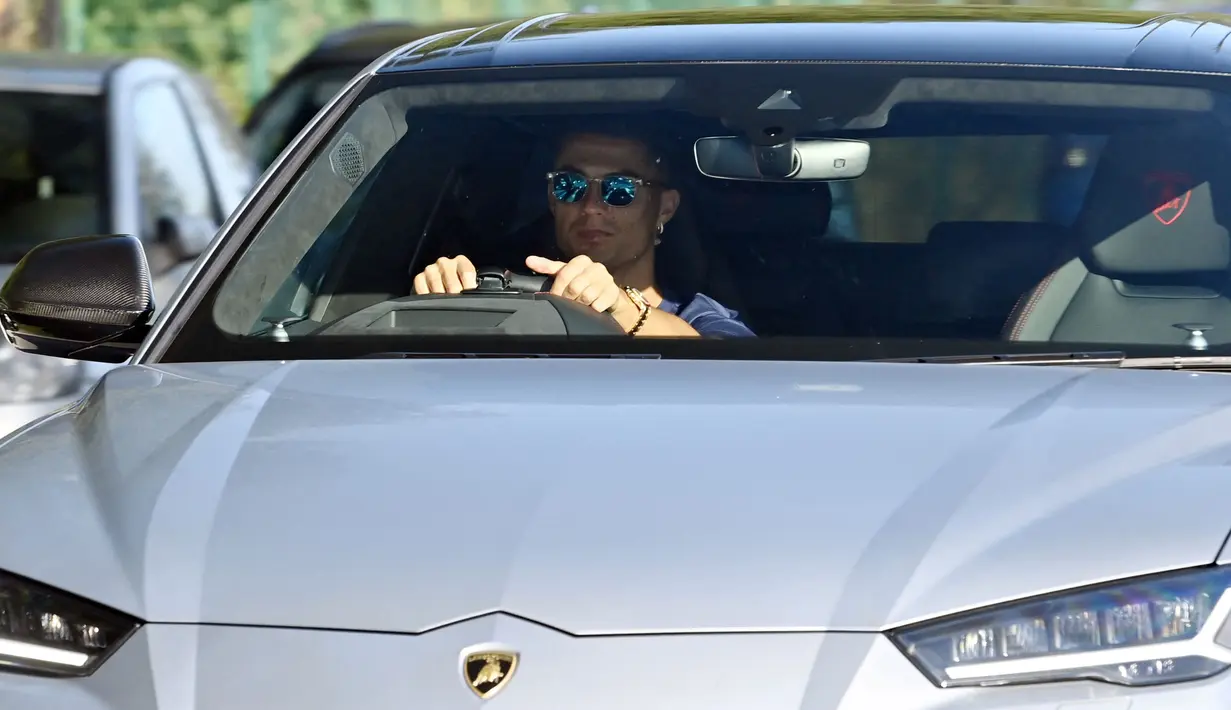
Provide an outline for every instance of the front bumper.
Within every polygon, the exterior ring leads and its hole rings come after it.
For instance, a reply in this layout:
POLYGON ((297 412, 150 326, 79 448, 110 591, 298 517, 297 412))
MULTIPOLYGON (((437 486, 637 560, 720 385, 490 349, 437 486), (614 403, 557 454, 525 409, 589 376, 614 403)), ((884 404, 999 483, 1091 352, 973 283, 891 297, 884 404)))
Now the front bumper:
POLYGON ((134 635, 92 677, 68 680, 0 674, 0 708, 36 710, 474 710, 483 705, 499 710, 876 710, 1012 708, 1016 710, 1223 710, 1231 706, 1231 672, 1195 683, 1136 689, 1086 682, 1000 688, 940 689, 932 685, 885 637, 876 634, 812 633, 681 635, 577 638, 512 617, 494 614, 415 636, 391 634, 215 626, 147 625, 134 635), (496 641, 521 651, 519 667, 499 694, 483 702, 462 682, 459 653, 467 646, 496 641))

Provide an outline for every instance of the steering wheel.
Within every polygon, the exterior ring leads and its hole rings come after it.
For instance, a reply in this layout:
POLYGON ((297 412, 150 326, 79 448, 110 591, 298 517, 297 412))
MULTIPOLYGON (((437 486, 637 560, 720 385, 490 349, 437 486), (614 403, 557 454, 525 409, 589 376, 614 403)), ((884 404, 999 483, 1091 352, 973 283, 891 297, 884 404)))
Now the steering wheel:
POLYGON ((540 298, 548 299, 591 317, 603 332, 585 334, 599 334, 626 335, 626 331, 609 314, 600 312, 571 300, 548 293, 554 281, 554 276, 535 274, 527 274, 497 267, 488 267, 477 270, 476 277, 477 287, 461 294, 498 293, 533 294, 540 298))
POLYGON ((517 273, 510 270, 496 267, 488 267, 477 270, 477 288, 463 292, 505 292, 528 293, 545 293, 550 290, 554 277, 546 275, 517 273))
POLYGON ((607 313, 601 313, 569 299, 547 293, 553 280, 550 276, 519 273, 493 266, 477 270, 477 286, 457 294, 415 294, 379 302, 324 325, 314 332, 321 335, 378 334, 434 335, 557 335, 626 336, 626 330, 607 313))

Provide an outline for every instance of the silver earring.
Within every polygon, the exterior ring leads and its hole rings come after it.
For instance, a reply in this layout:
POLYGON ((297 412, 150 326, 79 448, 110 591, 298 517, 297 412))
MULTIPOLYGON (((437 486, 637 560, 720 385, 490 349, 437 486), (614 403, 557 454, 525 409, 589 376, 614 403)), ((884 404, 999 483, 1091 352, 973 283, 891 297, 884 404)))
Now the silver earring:
MULTIPOLYGON (((657 231, 658 235, 662 235, 664 231, 664 226, 661 222, 657 224, 657 231)), ((656 246, 661 244, 663 240, 659 237, 655 237, 654 242, 656 246)))

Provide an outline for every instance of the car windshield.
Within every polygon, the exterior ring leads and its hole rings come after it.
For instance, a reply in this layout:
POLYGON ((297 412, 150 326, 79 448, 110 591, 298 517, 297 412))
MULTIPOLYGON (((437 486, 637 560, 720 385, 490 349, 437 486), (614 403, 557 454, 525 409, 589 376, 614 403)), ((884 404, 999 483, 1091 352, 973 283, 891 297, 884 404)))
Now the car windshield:
POLYGON ((270 165, 290 142, 347 82, 365 67, 362 62, 311 71, 291 80, 280 89, 249 130, 249 145, 262 170, 270 165))
POLYGON ((105 190, 106 179, 105 123, 101 97, 11 92, 0 92, 0 263, 14 263, 32 247, 50 240, 105 231, 107 216, 105 190))
POLYGON ((166 356, 265 357, 280 352, 304 358, 447 349, 526 349, 541 336, 560 345, 554 352, 746 353, 769 358, 867 358, 1005 351, 1140 346, 1175 354, 1231 343, 1228 220, 1231 216, 1231 137, 1225 80, 1193 75, 1027 68, 800 65, 778 64, 513 70, 498 80, 481 71, 428 79, 400 72, 378 75, 296 172, 254 232, 221 252, 229 260, 166 356), (414 282, 440 259, 461 254, 496 281, 502 269, 533 275, 528 254, 561 264, 581 253, 621 270, 637 258, 652 259, 653 290, 667 310, 707 335, 757 337, 605 338, 610 331, 567 326, 524 304, 545 300, 524 294, 494 300, 481 292, 424 296, 414 282), (603 137, 634 151, 603 154, 603 137), (741 326, 702 328, 709 321, 741 326))

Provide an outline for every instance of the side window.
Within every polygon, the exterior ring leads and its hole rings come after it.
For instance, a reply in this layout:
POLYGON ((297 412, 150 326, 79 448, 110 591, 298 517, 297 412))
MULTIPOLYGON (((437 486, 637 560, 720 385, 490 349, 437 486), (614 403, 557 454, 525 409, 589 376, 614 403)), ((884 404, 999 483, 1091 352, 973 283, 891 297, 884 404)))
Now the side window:
POLYGON ((160 81, 141 86, 137 91, 133 108, 135 119, 134 134, 137 138, 139 166, 138 175, 144 235, 148 237, 159 233, 162 220, 207 221, 217 223, 219 219, 210 182, 189 116, 172 84, 160 81))
MULTIPOLYGON (((840 184, 834 192, 834 208, 827 238, 886 243, 925 243, 930 230, 938 223, 956 221, 1045 221, 1048 210, 1048 195, 1053 183, 1050 173, 1054 144, 1050 136, 970 136, 872 139, 872 157, 867 172, 856 180, 840 184)), ((1071 198, 1071 189, 1060 196, 1071 198)))
POLYGON ((1067 134, 1054 137, 1051 163, 1045 181, 1043 216, 1047 221, 1064 226, 1071 226, 1081 210, 1103 147, 1106 142, 1106 136, 1098 136, 1067 134))

